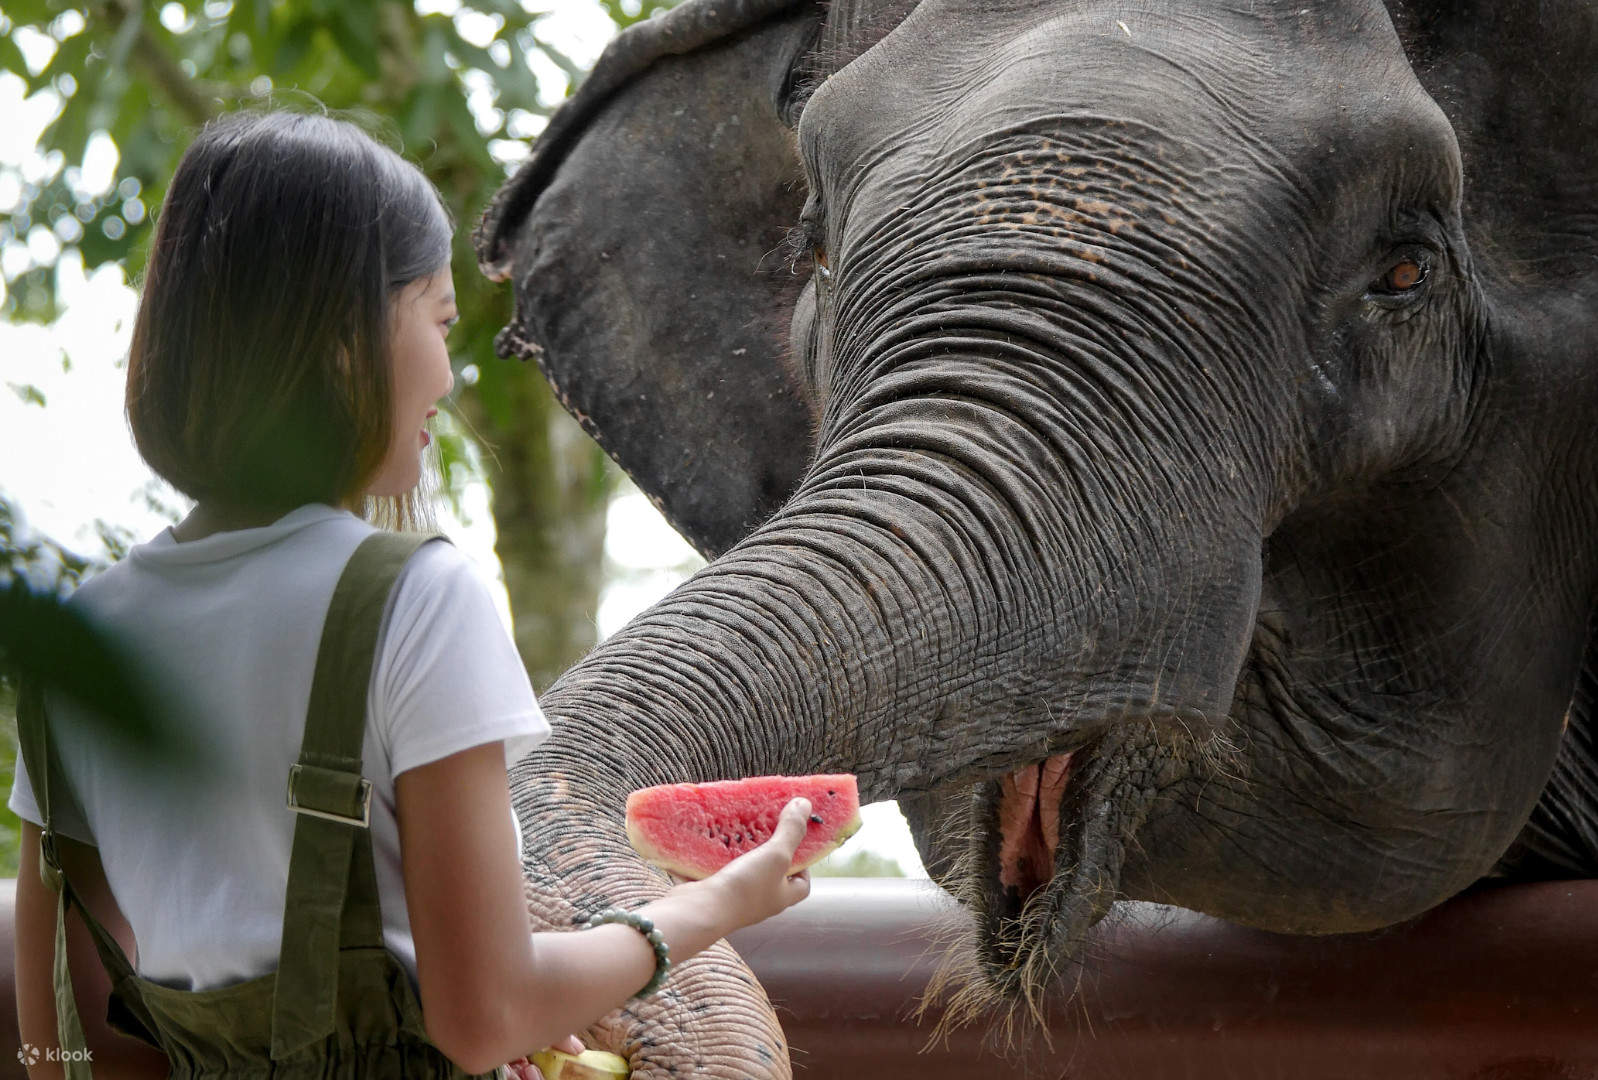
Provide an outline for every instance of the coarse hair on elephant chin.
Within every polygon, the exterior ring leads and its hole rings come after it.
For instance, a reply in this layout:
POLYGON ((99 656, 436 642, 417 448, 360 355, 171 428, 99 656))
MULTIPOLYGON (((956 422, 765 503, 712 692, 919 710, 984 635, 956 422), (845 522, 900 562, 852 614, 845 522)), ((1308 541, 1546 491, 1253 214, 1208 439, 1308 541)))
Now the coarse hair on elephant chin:
MULTIPOLYGON (((1047 937, 1037 937, 1038 946, 1027 951, 1005 989, 993 980, 981 921, 962 917, 939 924, 930 952, 939 954, 938 965, 912 1015, 917 1022, 934 1021, 923 1052, 948 1039, 955 1030, 979 1023, 986 1023, 985 1047, 992 1052, 1014 1059, 1035 1049, 1039 1038, 1052 1049, 1047 1024, 1051 993, 1075 973, 1076 979, 1068 999, 1075 1000, 1082 970, 1082 949, 1076 949, 1065 955, 1052 955, 1044 943, 1047 937)), ((984 860, 978 857, 985 841, 974 812, 952 814, 938 827, 960 847, 949 874, 939 883, 957 899, 962 914, 973 910, 979 899, 984 860)))
POLYGON ((1039 1037, 1047 1044, 1049 1013, 1053 1007, 1078 1001, 1084 959, 1095 946, 1088 932, 1111 914, 1126 853, 1138 847, 1137 831, 1154 805, 1193 780, 1221 776, 1233 787, 1247 787, 1246 760, 1226 721, 1200 725, 1169 716, 1117 720, 1115 727, 1073 753, 1061 805, 1058 847, 1051 879, 1032 888, 1016 913, 1000 909, 1004 892, 996 857, 997 781, 980 782, 943 814, 934 829, 956 854, 938 883, 972 916, 940 924, 934 946, 941 960, 917 1008, 917 1020, 936 1018, 932 1043, 944 1039, 954 1030, 980 1020, 988 1025, 988 1042, 997 1053, 1026 1053, 1039 1037))

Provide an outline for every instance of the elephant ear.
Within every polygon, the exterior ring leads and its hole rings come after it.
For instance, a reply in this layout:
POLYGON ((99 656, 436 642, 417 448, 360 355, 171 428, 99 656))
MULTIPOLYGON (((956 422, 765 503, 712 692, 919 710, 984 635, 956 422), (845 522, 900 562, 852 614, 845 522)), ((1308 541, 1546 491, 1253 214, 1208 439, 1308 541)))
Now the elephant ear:
POLYGON ((786 355, 789 321, 804 280, 791 273, 782 248, 807 196, 786 111, 800 63, 819 37, 822 10, 813 0, 692 0, 617 36, 576 94, 553 117, 530 158, 496 196, 473 236, 481 267, 490 278, 514 281, 515 315, 496 341, 499 354, 535 358, 567 409, 629 474, 682 534, 706 556, 719 555, 784 503, 810 461, 813 422, 811 404, 786 355))
POLYGON ((1571 290, 1583 297, 1598 296, 1598 4, 1591 0, 1388 0, 1389 9, 1419 78, 1453 123, 1464 157, 1467 229, 1478 256, 1504 283, 1571 290))

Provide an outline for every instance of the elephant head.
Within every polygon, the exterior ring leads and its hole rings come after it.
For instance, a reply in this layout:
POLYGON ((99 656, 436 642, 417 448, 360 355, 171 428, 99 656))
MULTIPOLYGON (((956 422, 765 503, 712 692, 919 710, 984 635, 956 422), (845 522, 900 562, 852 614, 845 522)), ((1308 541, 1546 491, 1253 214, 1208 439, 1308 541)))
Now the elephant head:
MULTIPOLYGON (((976 1002, 1036 1002, 1117 897, 1159 900, 1284 933, 1343 933, 1401 922, 1484 878, 1598 872, 1598 787, 1592 717, 1598 646, 1598 2, 1299 0, 693 0, 619 37, 486 214, 476 239, 484 271, 513 281, 516 308, 500 349, 538 362, 567 406, 712 562, 565 675, 545 698, 558 734, 514 773, 534 892, 576 907, 648 897, 664 883, 627 854, 617 821, 622 793, 642 784, 780 772, 855 771, 871 799, 900 798, 933 871, 974 913, 964 967, 976 1002)), ((691 1060, 784 1073, 770 1012, 704 1010, 755 993, 725 952, 685 968, 678 994, 627 1030, 636 1065, 663 1067, 643 1041, 662 1023, 691 1060)))

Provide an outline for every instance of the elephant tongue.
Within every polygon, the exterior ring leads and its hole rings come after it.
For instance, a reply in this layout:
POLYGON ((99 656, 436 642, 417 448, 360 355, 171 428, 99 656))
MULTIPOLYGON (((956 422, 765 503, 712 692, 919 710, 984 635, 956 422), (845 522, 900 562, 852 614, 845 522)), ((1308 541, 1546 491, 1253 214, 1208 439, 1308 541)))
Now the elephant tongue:
POLYGON ((1072 753, 1051 757, 1039 764, 1029 765, 1010 774, 1002 779, 999 812, 1000 839, 999 872, 1001 887, 1017 889, 1023 899, 1052 879, 1059 838, 1060 807, 1069 776, 1072 753))

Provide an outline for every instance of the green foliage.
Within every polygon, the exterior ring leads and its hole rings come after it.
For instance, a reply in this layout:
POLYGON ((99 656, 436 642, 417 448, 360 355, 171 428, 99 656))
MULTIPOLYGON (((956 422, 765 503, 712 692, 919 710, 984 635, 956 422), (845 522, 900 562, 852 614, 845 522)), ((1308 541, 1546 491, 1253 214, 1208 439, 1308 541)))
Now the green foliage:
MULTIPOLYGON (((581 76, 580 66, 537 33, 546 10, 532 10, 517 0, 464 0, 452 14, 437 13, 442 0, 428 0, 424 14, 410 0, 94 0, 0 0, 0 68, 24 79, 28 94, 57 108, 37 147, 48 167, 31 181, 6 164, 21 187, 21 201, 0 226, 0 247, 23 240, 37 227, 49 228, 64 250, 76 250, 87 269, 114 262, 138 280, 164 191, 181 153, 203 122, 223 111, 244 107, 322 108, 364 116, 368 127, 423 168, 442 193, 458 224, 454 267, 461 322, 451 340, 459 387, 471 388, 441 440, 446 495, 453 499, 492 453, 480 447, 465 413, 493 423, 486 435, 537 443, 548 416, 528 403, 526 367, 494 357, 492 337, 509 318, 510 293, 476 273, 469 230, 550 110, 581 76), (117 164, 108 184, 92 189, 85 177, 86 155, 113 147, 117 164), (541 80, 532 62, 542 59, 557 73, 541 80)), ((49 322, 58 315, 55 266, 39 264, 6 281, 0 319, 49 322)), ((0 588, 9 580, 3 572, 42 559, 54 569, 50 582, 69 587, 88 569, 83 561, 40 541, 20 546, 12 535, 9 507, 0 500, 0 588)), ((598 450, 588 448, 578 486, 601 514, 610 475, 598 450)), ((671 6, 677 0, 594 0, 621 27, 671 6)), ((0 874, 15 853, 14 817, 0 812, 0 874)), ((131 541, 125 530, 104 526, 100 537, 115 558, 131 541)), ((8 383, 9 390, 36 406, 49 407, 37 387, 8 383)), ((0 766, 7 768, 15 747, 9 730, 0 735, 0 766)), ((7 723, 10 686, 0 677, 0 727, 7 723)), ((557 527, 573 512, 551 503, 557 527)))
POLYGON ((41 406, 47 405, 46 396, 39 388, 30 384, 23 384, 8 382, 7 386, 25 403, 41 406))
MULTIPOLYGON (((80 252, 86 268, 117 261, 136 280, 143 264, 158 207, 179 155, 200 125, 222 111, 243 107, 325 108, 364 115, 381 136, 419 164, 438 185, 458 223, 455 268, 462 319, 452 346, 459 369, 479 378, 474 392, 500 428, 511 424, 505 382, 522 374, 521 364, 503 371, 492 350, 493 335, 509 319, 509 290, 477 275, 469 231, 552 105, 581 78, 583 68, 537 33, 544 10, 530 10, 514 0, 465 0, 453 14, 422 13, 403 0, 185 0, 177 3, 0 1, 0 65, 24 78, 29 94, 52 94, 61 104, 38 147, 52 166, 47 180, 22 184, 22 203, 0 229, 0 245, 24 238, 37 224, 49 227, 63 246, 80 252), (87 191, 82 177, 85 154, 96 136, 107 136, 117 152, 116 174, 107 190, 87 191), (540 56, 562 74, 541 81, 529 61, 540 56), (25 53, 37 58, 50 44, 55 49, 37 69, 27 66, 25 53), (21 36, 36 44, 19 49, 21 36)), ((57 314, 54 267, 35 266, 8 282, 0 318, 49 321, 57 314)), ((621 27, 671 6, 677 0, 597 0, 621 27)), ((454 452, 453 463, 470 461, 470 455, 454 452)))
MULTIPOLYGON (((9 793, 13 784, 17 751, 14 690, 8 685, 0 682, 0 788, 9 793)), ((8 809, 0 809, 0 877, 15 878, 18 872, 20 843, 20 820, 8 809)))
MULTIPOLYGON (((119 646, 64 604, 61 597, 94 567, 90 562, 24 530, 7 500, 0 496, 0 785, 9 793, 17 759, 16 723, 16 675, 25 675, 48 687, 69 692, 98 718, 143 751, 180 760, 189 752, 162 722, 119 646)), ((15 876, 20 822, 8 810, 0 813, 0 875, 15 876)))
POLYGON ((675 5, 676 0, 598 0, 599 5, 619 28, 624 29, 675 5))
MULTIPOLYGON (((10 504, 0 496, 0 589, 8 590, 12 582, 30 580, 36 588, 54 588, 62 591, 75 585, 90 568, 89 562, 47 541, 25 535, 10 504)), ((4 645, 0 643, 0 784, 4 793, 9 795, 14 776, 17 751, 15 708, 16 688, 12 669, 4 645)), ((20 820, 7 809, 0 808, 0 877, 15 877, 20 840, 20 820)), ((11 624, 13 630, 23 629, 22 624, 11 624)))
POLYGON ((905 877, 905 872, 894 859, 861 848, 846 857, 836 853, 827 857, 811 868, 811 876, 828 877, 905 877))

